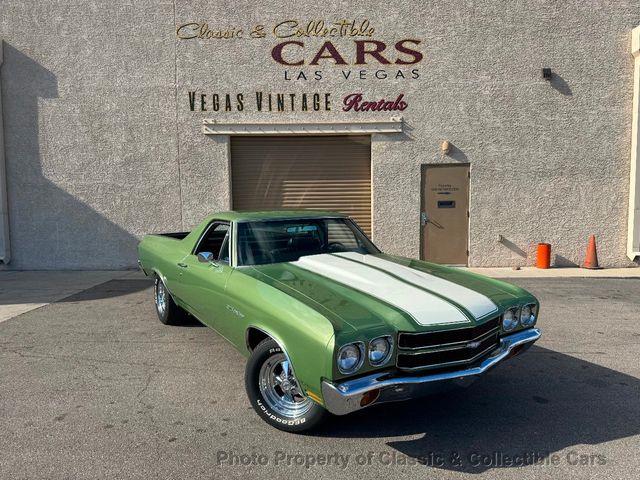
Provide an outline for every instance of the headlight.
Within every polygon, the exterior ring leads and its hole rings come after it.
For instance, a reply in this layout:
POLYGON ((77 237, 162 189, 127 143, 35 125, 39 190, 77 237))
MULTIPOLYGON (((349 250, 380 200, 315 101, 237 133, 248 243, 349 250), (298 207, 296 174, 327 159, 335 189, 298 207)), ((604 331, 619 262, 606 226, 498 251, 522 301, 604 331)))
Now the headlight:
POLYGON ((520 317, 520 323, 524 326, 532 326, 536 321, 537 313, 535 304, 529 304, 522 307, 520 317))
POLYGON ((354 343, 345 345, 338 350, 337 363, 339 371, 344 374, 348 374, 353 373, 360 368, 364 359, 364 344, 361 342, 354 343))
POLYGON ((379 366, 387 362, 391 356, 392 346, 392 338, 389 336, 384 336, 370 340, 368 352, 369 363, 373 366, 379 366))
POLYGON ((502 319, 502 327, 505 332, 510 331, 514 329, 518 326, 520 313, 519 308, 515 307, 516 308, 511 308, 504 312, 502 319))

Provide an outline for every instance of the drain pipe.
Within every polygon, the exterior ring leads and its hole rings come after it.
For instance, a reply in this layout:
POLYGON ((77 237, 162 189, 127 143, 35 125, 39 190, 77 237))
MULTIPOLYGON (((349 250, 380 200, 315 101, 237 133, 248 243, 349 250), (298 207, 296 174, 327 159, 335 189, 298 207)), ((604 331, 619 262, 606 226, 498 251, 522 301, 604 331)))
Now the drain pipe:
POLYGON ((634 60, 633 90, 632 111, 632 127, 631 150, 629 203, 628 224, 627 254, 630 259, 633 260, 640 255, 640 131, 639 126, 640 118, 640 25, 632 30, 632 45, 631 49, 634 60))
MULTIPOLYGON (((0 89, 0 264, 8 264, 10 260, 9 217, 7 195, 7 183, 5 158, 4 135, 1 88, 0 89)), ((0 38, 0 69, 2 68, 3 60, 3 51, 4 43, 2 38, 0 38)))

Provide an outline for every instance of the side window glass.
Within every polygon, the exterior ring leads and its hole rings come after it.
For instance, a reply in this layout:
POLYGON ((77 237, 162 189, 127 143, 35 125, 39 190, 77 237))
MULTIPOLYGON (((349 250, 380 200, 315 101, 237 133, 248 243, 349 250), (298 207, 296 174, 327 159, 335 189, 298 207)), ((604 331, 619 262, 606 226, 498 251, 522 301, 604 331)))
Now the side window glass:
POLYGON ((224 239, 225 239, 229 228, 229 224, 214 224, 207 232, 201 240, 194 253, 196 255, 202 252, 211 252, 215 258, 219 258, 224 239))
POLYGON ((224 238, 218 259, 220 262, 228 264, 230 263, 229 256, 229 234, 228 231, 224 238))

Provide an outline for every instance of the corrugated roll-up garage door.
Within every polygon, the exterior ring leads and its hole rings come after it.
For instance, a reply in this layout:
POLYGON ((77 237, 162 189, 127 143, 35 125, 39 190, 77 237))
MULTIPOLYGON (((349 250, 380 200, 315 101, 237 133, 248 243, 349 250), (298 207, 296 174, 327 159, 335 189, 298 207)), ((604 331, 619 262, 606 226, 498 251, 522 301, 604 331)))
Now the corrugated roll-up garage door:
POLYGON ((239 210, 296 209, 300 208, 337 211, 350 215, 366 233, 371 233, 371 164, 369 136, 328 136, 324 137, 231 137, 231 164, 233 208, 239 210))

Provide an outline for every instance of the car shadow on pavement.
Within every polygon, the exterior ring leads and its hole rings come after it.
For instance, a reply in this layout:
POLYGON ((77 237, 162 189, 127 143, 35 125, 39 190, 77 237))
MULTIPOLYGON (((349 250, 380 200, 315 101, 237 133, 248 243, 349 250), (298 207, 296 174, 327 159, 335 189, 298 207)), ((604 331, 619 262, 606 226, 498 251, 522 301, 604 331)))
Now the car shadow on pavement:
MULTIPOLYGON (((149 289, 148 299, 151 305, 153 296, 152 292, 153 282, 152 278, 141 278, 139 279, 118 279, 108 281, 74 294, 57 301, 56 303, 72 303, 104 299, 137 293, 142 290, 149 289)), ((191 315, 187 314, 181 323, 173 327, 203 327, 204 325, 197 319, 191 315)))
MULTIPOLYGON (((607 460, 594 446, 601 443, 640 434, 640 379, 566 354, 535 346, 526 353, 496 368, 469 388, 400 403, 375 406, 344 417, 335 417, 317 434, 326 437, 354 438, 423 435, 413 440, 388 441, 389 452, 372 452, 385 462, 417 462, 433 467, 460 472, 479 473, 495 468, 506 468, 537 464, 546 465, 589 462, 592 466, 606 464, 607 460)), ((600 351, 588 355, 603 355, 600 351)))
MULTIPOLYGON (((142 278, 138 279, 117 279, 104 282, 61 299, 54 303, 71 303, 112 298, 135 293, 153 286, 153 281, 149 278, 142 278)), ((152 298, 151 292, 148 298, 152 298)))

